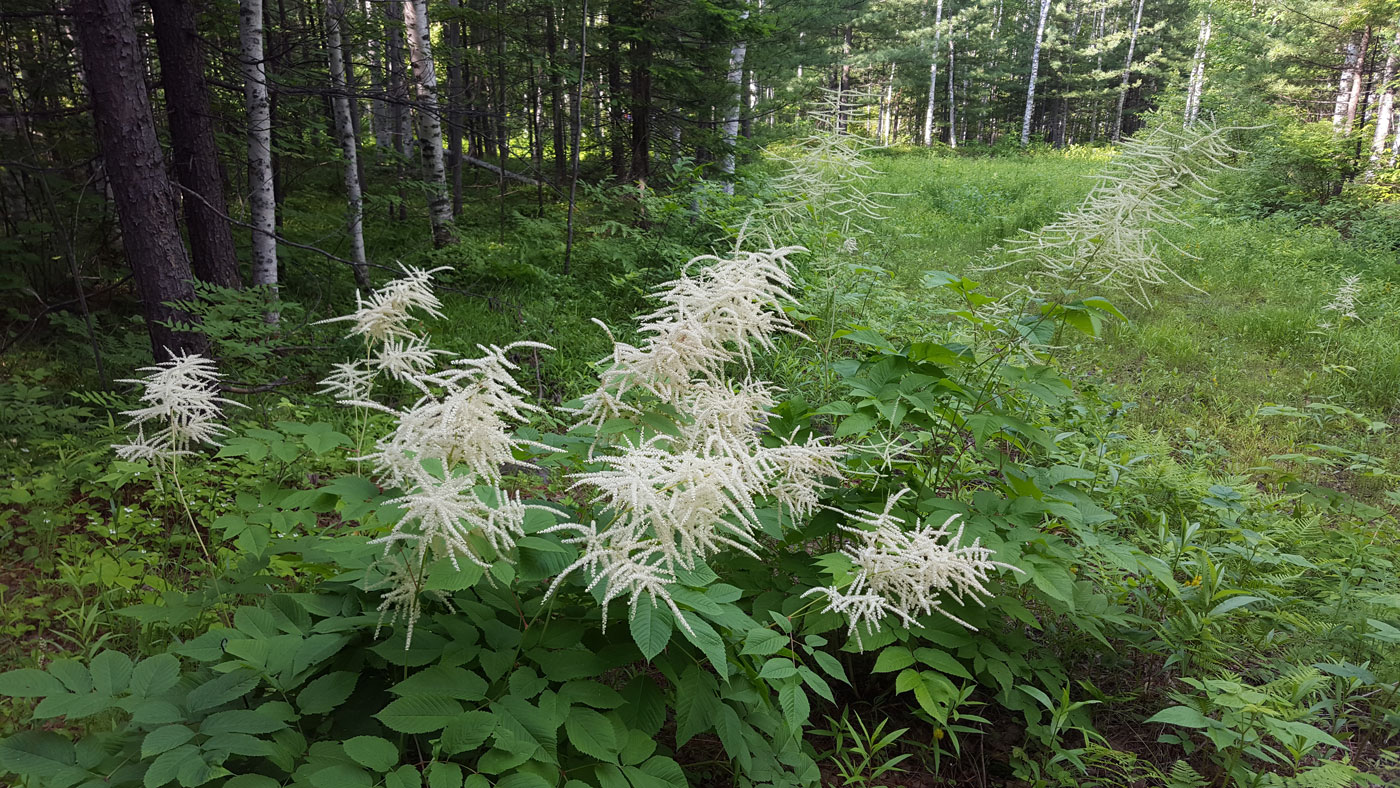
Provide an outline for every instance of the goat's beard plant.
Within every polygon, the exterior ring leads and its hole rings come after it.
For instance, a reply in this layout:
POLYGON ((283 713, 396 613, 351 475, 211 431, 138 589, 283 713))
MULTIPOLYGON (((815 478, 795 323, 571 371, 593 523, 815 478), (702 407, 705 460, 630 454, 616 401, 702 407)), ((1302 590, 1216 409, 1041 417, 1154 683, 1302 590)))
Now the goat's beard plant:
MULTIPOLYGON (((578 551, 547 588, 546 599, 558 594, 572 577, 600 601, 604 631, 611 601, 623 599, 633 619, 642 605, 666 607, 687 634, 696 635, 672 593, 677 583, 708 571, 707 562, 728 550, 758 559, 766 537, 776 540, 799 528, 822 504, 822 497, 842 476, 843 449, 816 435, 775 435, 767 428, 777 402, 774 389, 754 375, 755 352, 774 349, 780 332, 799 334, 782 311, 792 300, 791 257, 802 247, 696 257, 655 294, 662 306, 640 319, 640 343, 615 342, 596 389, 575 404, 576 433, 590 441, 585 469, 573 474, 573 486, 591 496, 580 519, 542 529, 578 551), (761 510, 778 511, 778 524, 765 523, 761 510)), ((522 455, 552 447, 515 437, 514 431, 541 413, 512 375, 511 351, 550 349, 536 342, 485 348, 479 358, 451 360, 439 370, 424 368, 447 354, 425 347, 422 364, 412 363, 402 379, 423 394, 412 406, 396 409, 363 397, 364 387, 326 383, 344 394, 341 403, 392 416, 395 426, 357 460, 367 462, 382 485, 402 491, 385 505, 400 507, 403 516, 375 544, 385 545, 380 621, 405 622, 407 647, 426 598, 447 599, 424 588, 428 566, 445 559, 457 571, 472 565, 491 578, 498 563, 511 563, 531 507, 503 486, 502 467, 527 463, 522 455)), ((856 518, 870 533, 847 529, 869 544, 846 555, 861 571, 844 583, 824 589, 828 611, 847 615, 858 643, 860 624, 871 632, 890 615, 913 627, 917 616, 943 611, 935 596, 950 591, 960 602, 987 594, 988 572, 1001 566, 978 543, 958 548, 959 536, 921 526, 906 534, 888 508, 884 514, 856 518)), ((427 288, 430 273, 408 269, 408 284, 393 282, 349 317, 357 333, 378 342, 403 337, 410 308, 436 313, 438 304, 427 288)))

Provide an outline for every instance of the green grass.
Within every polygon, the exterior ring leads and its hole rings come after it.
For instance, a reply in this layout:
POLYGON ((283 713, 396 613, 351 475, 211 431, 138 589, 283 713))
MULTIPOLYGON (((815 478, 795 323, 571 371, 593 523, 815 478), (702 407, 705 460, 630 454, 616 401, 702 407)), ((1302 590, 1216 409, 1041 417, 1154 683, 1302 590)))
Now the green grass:
MULTIPOLYGON (((1397 463, 1397 444, 1390 430, 1371 433, 1343 416, 1325 422, 1259 414, 1266 403, 1304 409, 1313 402, 1354 410, 1377 422, 1397 423, 1396 391, 1400 390, 1400 314, 1397 310, 1398 273, 1387 258, 1346 242, 1330 227, 1298 227, 1294 222, 1221 216, 1210 205, 1189 206, 1189 228, 1170 228, 1169 237, 1198 260, 1166 250, 1163 258, 1199 291, 1177 283, 1152 292, 1153 308, 1140 307, 1114 291, 1101 292, 1126 312, 1129 321, 1109 328, 1101 340, 1079 340, 1056 355, 1078 381, 1106 383, 1113 396, 1130 404, 1131 421, 1181 442, 1200 440, 1218 443, 1229 457, 1223 467, 1235 473, 1270 464, 1269 456, 1302 451, 1307 443, 1341 444, 1397 463), (1343 277, 1361 273, 1360 320, 1327 332, 1316 327, 1343 277)), ((887 173, 874 188, 908 195, 889 201, 889 218, 870 239, 862 239, 863 261, 888 273, 852 274, 852 287, 870 287, 875 295, 855 317, 886 332, 910 338, 934 335, 947 320, 936 312, 952 303, 920 286, 925 271, 943 270, 978 280, 991 295, 1005 292, 1026 273, 1012 269, 980 274, 976 269, 998 260, 996 244, 1022 230, 1033 230, 1076 205, 1090 187, 1089 176, 1103 164, 1104 153, 1082 151, 1011 158, 954 158, 895 152, 880 161, 887 173)), ((1375 497, 1379 491, 1366 479, 1344 471, 1325 480, 1375 497)))

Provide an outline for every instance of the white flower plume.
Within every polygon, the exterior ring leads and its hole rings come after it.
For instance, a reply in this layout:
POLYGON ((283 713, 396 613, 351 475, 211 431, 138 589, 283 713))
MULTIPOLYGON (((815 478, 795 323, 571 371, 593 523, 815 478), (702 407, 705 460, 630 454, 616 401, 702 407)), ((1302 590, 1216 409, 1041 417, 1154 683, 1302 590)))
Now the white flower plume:
POLYGON ((405 514, 387 535, 374 540, 371 544, 384 544, 386 554, 395 543, 407 542, 417 550, 447 557, 456 569, 460 569, 459 558, 463 558, 485 569, 490 569, 489 556, 481 556, 482 545, 488 545, 500 558, 524 535, 523 527, 526 505, 498 488, 493 490, 497 505, 489 506, 476 492, 476 478, 471 475, 449 475, 442 480, 423 472, 412 492, 385 503, 403 507, 405 514))
POLYGON ((942 594, 962 604, 969 601, 982 605, 981 598, 991 594, 986 587, 992 571, 999 568, 1020 571, 1017 567, 990 559, 994 552, 980 545, 980 538, 962 546, 963 527, 960 523, 955 533, 949 529, 961 515, 953 515, 937 526, 917 522, 912 529, 906 528, 907 521, 891 512, 899 499, 910 491, 906 488, 888 499, 884 511, 847 515, 855 524, 840 526, 853 537, 853 542, 841 551, 852 563, 857 572, 848 586, 814 588, 802 595, 824 594, 828 601, 827 611, 847 615, 850 633, 859 641, 861 625, 872 635, 891 614, 910 627, 918 617, 938 613, 972 630, 976 628, 942 608, 942 594))
POLYGON ((1008 262, 982 270, 993 270, 1026 263, 1047 276, 1070 284, 1089 284, 1117 288, 1140 305, 1152 306, 1148 290, 1173 279, 1199 291, 1162 261, 1160 250, 1163 245, 1188 258, 1196 257, 1170 241, 1158 228, 1170 225, 1189 226, 1176 211, 1191 196, 1208 200, 1214 192, 1204 181, 1213 171, 1231 168, 1226 159, 1238 153, 1224 138, 1231 128, 1215 128, 1203 123, 1181 132, 1162 124, 1125 142, 1078 208, 1062 214, 1055 223, 1006 241, 1008 262))
MULTIPOLYGON (((1359 320, 1359 316, 1355 313, 1356 304, 1360 291, 1361 274, 1346 277, 1338 289, 1332 301, 1323 307, 1323 311, 1334 313, 1339 325, 1349 320, 1359 320)), ((1332 328, 1333 324, 1329 321, 1323 321, 1318 324, 1319 328, 1332 328)))
POLYGON ((431 290, 432 276, 451 267, 440 267, 426 270, 414 267, 401 266, 404 276, 387 283, 366 299, 357 294, 357 308, 351 314, 319 321, 319 323, 351 322, 350 335, 365 337, 367 341, 378 344, 393 338, 412 339, 418 335, 408 327, 415 319, 412 310, 420 310, 433 318, 442 318, 441 302, 431 290))
POLYGON ((143 378, 118 381, 140 385, 143 390, 140 400, 145 406, 122 413, 130 418, 128 425, 138 431, 130 443, 113 446, 121 459, 153 461, 159 464, 192 453, 191 447, 199 444, 218 445, 218 437, 228 430, 221 422, 223 405, 240 404, 217 395, 219 376, 214 361, 199 354, 180 354, 138 371, 149 373, 143 378))

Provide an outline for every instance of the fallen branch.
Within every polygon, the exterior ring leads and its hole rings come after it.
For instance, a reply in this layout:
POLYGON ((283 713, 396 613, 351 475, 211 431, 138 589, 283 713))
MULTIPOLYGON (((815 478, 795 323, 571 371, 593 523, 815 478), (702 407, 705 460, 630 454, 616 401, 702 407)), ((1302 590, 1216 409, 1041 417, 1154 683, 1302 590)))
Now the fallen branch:
POLYGON ((558 189, 550 183, 507 170, 503 171, 501 167, 463 153, 461 160, 466 163, 485 169, 499 176, 503 173, 505 177, 530 186, 545 186, 558 193, 558 189))

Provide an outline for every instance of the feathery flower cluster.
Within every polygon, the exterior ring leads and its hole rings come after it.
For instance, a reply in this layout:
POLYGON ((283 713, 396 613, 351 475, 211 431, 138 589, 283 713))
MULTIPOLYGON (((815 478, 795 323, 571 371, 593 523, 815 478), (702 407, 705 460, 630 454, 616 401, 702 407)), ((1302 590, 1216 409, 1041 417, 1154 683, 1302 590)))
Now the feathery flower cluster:
MULTIPOLYGON (((760 227, 775 237, 791 236, 793 229, 816 215, 848 235, 872 232, 868 225, 884 220, 888 207, 879 198, 900 196, 869 191, 869 184, 881 174, 868 159, 867 154, 884 146, 849 132, 850 118, 855 108, 879 102, 879 95, 870 92, 823 89, 821 100, 811 114, 817 131, 790 147, 772 147, 768 151, 769 156, 782 164, 785 171, 771 183, 771 190, 778 196, 767 204, 757 217, 760 227)), ((842 248, 853 254, 858 247, 849 238, 842 248)))
POLYGON ((414 331, 413 324, 420 319, 414 315, 415 309, 433 318, 442 318, 442 303, 432 291, 432 275, 449 268, 445 266, 427 270, 401 265, 404 276, 386 283, 367 299, 356 293, 357 309, 350 314, 319 321, 317 325, 340 322, 352 323, 348 335, 361 337, 366 344, 367 358, 361 361, 336 364, 333 373, 322 381, 322 393, 332 394, 341 400, 362 401, 367 399, 377 375, 382 372, 397 380, 417 385, 418 378, 434 366, 436 357, 447 353, 430 347, 428 339, 414 331))
POLYGON ((1164 245, 1187 257, 1196 257, 1168 240, 1157 228, 1167 225, 1190 226, 1175 213, 1190 196, 1209 199, 1214 191, 1204 181, 1215 170, 1232 168, 1225 160, 1238 152, 1224 139, 1230 128, 1217 128, 1201 123, 1181 132, 1162 124, 1125 142, 1079 207, 1061 215, 1055 223, 1006 241, 1009 261, 983 270, 994 270, 1028 263, 1047 276, 1072 284, 1077 282, 1117 288, 1138 304, 1151 307, 1148 289, 1174 279, 1196 290, 1161 260, 1160 247, 1164 245))
POLYGON ((578 411, 586 424, 599 424, 612 417, 642 414, 649 405, 665 404, 681 416, 677 436, 658 436, 597 458, 603 469, 576 475, 575 486, 593 490, 593 502, 610 511, 614 519, 601 531, 596 523, 561 525, 549 530, 577 532, 565 542, 578 545, 583 555, 556 578, 550 594, 576 569, 590 575, 589 589, 603 585, 605 602, 625 597, 634 615, 642 595, 675 609, 668 588, 681 570, 689 570, 727 548, 754 555, 759 545, 759 499, 773 498, 795 518, 808 517, 817 506, 825 479, 840 476, 840 450, 817 439, 765 447, 763 438, 774 397, 769 387, 749 376, 741 381, 726 378, 726 368, 735 365, 751 372, 754 346, 771 348, 776 331, 792 331, 780 309, 791 283, 787 259, 798 247, 693 259, 686 271, 703 262, 707 266, 666 285, 658 295, 665 306, 642 319, 646 339, 639 348, 618 342, 598 389, 578 411))
POLYGON ((220 422, 223 404, 240 404, 217 395, 219 376, 214 361, 199 354, 182 354, 138 371, 150 373, 144 378, 118 381, 136 384, 144 388, 140 399, 146 406, 122 413, 130 418, 128 426, 137 430, 130 442, 113 446, 120 459, 153 462, 160 466, 180 456, 192 454, 191 447, 198 444, 217 445, 217 440, 228 428, 220 422))
POLYGON ((887 616, 895 616, 907 627, 917 626, 917 617, 938 613, 972 630, 974 626, 943 609, 939 594, 947 594, 961 604, 968 600, 981 604, 981 597, 990 595, 986 585, 994 568, 1023 571, 1016 567, 992 560, 993 551, 980 545, 980 538, 962 546, 963 527, 959 525, 955 533, 949 529, 960 515, 953 515, 938 526, 916 522, 912 530, 906 529, 907 521, 891 512, 900 498, 910 491, 906 488, 890 497, 883 512, 848 515, 855 524, 840 526, 855 538, 842 552, 853 564, 857 573, 846 587, 831 586, 811 589, 802 596, 824 594, 827 598, 827 611, 845 615, 849 622, 848 632, 860 642, 860 626, 873 636, 887 616))
POLYGON ((384 545, 388 572, 378 588, 387 587, 379 607, 382 622, 407 621, 406 648, 422 610, 421 577, 432 561, 445 557, 460 571, 462 560, 487 570, 493 560, 505 560, 523 533, 527 505, 501 488, 503 464, 516 463, 515 451, 528 446, 552 452, 552 447, 514 437, 513 430, 541 409, 526 401, 527 392, 512 376, 518 367, 508 356, 517 349, 553 349, 539 342, 517 342, 504 347, 478 345, 481 357, 453 360, 443 368, 434 368, 444 352, 431 347, 427 338, 413 331, 414 309, 441 318, 441 303, 431 290, 432 270, 404 268, 405 277, 390 282, 367 299, 359 299, 356 313, 324 322, 351 321, 350 335, 364 337, 369 355, 366 362, 340 365, 322 384, 344 404, 390 414, 396 419, 394 428, 376 441, 373 450, 355 460, 368 461, 382 484, 402 488, 406 493, 385 503, 402 508, 404 513, 388 534, 371 542, 384 545), (373 380, 381 372, 416 387, 423 395, 410 407, 394 409, 370 399, 373 380), (402 548, 396 556, 389 553, 396 545, 402 548))
MULTIPOLYGON (((1360 320, 1355 311, 1356 303, 1360 290, 1361 274, 1346 277, 1336 293, 1332 301, 1323 307, 1323 311, 1335 313, 1338 326, 1350 320, 1360 320)), ((1324 329, 1332 328, 1334 324, 1328 320, 1319 322, 1318 327, 1324 329)))
POLYGON ((584 398, 580 413, 585 423, 599 425, 611 418, 641 413, 637 406, 627 401, 628 394, 638 389, 667 404, 682 406, 698 380, 714 381, 722 377, 726 365, 738 361, 751 366, 753 344, 771 350, 775 332, 791 329, 780 307, 792 298, 788 291, 792 284, 787 256, 806 250, 795 246, 756 252, 737 252, 727 259, 709 255, 692 259, 679 278, 666 284, 654 295, 664 306, 641 319, 641 330, 645 337, 640 346, 615 341, 610 365, 602 374, 599 389, 584 398), (699 263, 709 263, 692 276, 688 271, 699 263))

